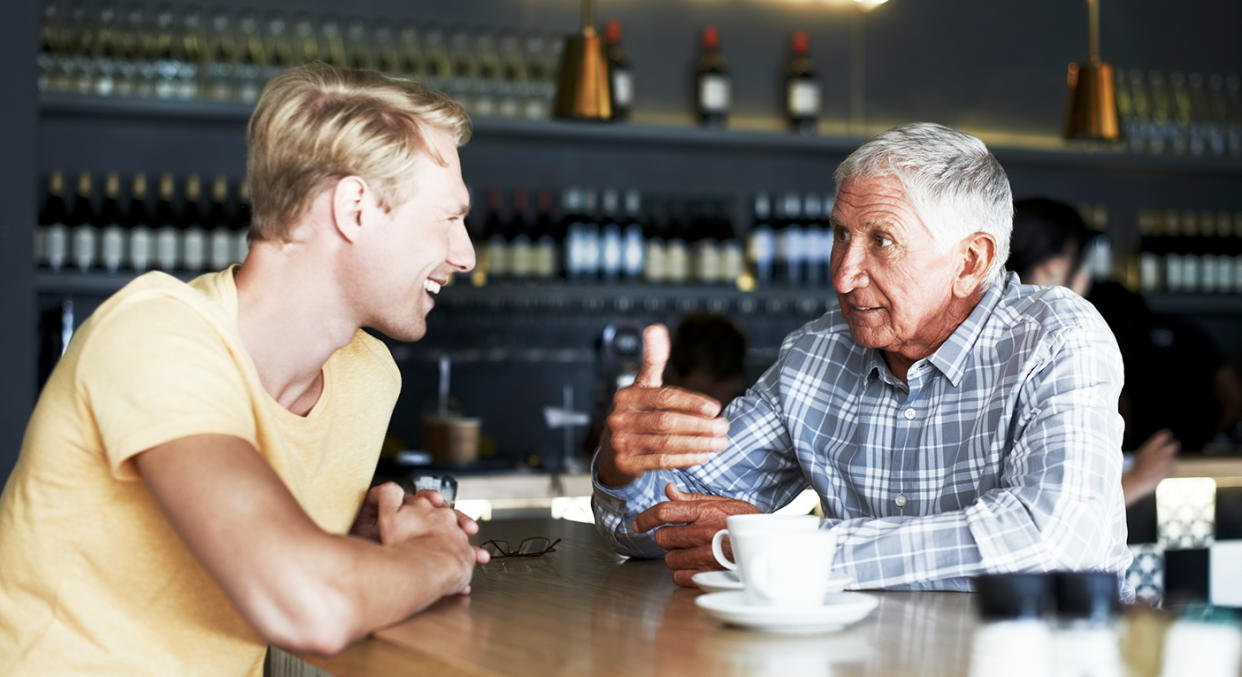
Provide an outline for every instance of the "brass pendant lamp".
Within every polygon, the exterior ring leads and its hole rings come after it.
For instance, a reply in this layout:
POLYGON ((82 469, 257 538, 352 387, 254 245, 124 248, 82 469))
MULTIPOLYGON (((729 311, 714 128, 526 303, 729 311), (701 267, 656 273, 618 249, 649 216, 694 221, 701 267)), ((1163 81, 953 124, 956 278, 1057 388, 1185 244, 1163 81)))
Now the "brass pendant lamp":
POLYGON ((1119 138, 1119 130, 1112 65, 1099 59, 1099 0, 1087 0, 1089 24, 1088 58, 1085 64, 1069 63, 1067 81, 1070 93, 1069 109, 1064 134, 1066 138, 1082 138, 1112 140, 1119 138))
POLYGON ((593 27, 594 21, 593 0, 582 0, 582 28, 580 33, 567 36, 560 60, 557 92, 553 112, 555 117, 578 119, 607 120, 611 117, 610 86, 603 42, 593 27))

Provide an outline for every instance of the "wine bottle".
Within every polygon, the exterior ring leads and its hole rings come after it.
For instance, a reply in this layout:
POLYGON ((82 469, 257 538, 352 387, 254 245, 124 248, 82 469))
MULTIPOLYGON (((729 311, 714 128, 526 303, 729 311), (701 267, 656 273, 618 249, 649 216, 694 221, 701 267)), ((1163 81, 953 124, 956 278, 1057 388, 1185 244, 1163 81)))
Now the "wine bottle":
POLYGON ((1137 217, 1138 228, 1140 235, 1138 259, 1138 279, 1139 291, 1143 293, 1153 293, 1161 290, 1159 241, 1156 227, 1157 223, 1157 214, 1153 210, 1139 209, 1137 217))
POLYGON ((827 238, 822 222, 823 204, 818 194, 806 194, 803 200, 803 229, 804 269, 803 281, 807 287, 816 287, 823 284, 823 272, 827 265, 828 257, 827 238))
POLYGON ((791 131, 804 134, 814 134, 817 130, 818 120, 821 104, 821 87, 815 75, 813 62, 809 56, 808 39, 806 31, 795 31, 792 40, 792 56, 786 71, 785 82, 785 105, 787 121, 791 131))
POLYGON ((775 253, 775 246, 773 230, 771 224, 771 202, 767 193, 757 193, 754 197, 752 208, 752 219, 747 244, 747 258, 757 285, 767 285, 772 282, 775 253))
POLYGON ((511 213, 506 228, 507 232, 506 239, 508 243, 510 274, 513 279, 521 281, 531 280, 535 273, 533 245, 527 216, 529 207, 528 196, 526 190, 518 189, 513 192, 511 213))
POLYGON ((486 278, 490 282, 499 282, 508 278, 510 273, 508 243, 506 242, 503 224, 501 189, 492 187, 488 190, 486 199, 487 211, 484 223, 485 243, 484 254, 486 278))
POLYGON ((211 192, 211 206, 206 224, 209 231, 209 265, 212 270, 222 270, 230 265, 233 261, 234 248, 231 227, 231 220, 228 210, 228 179, 222 174, 213 178, 211 192))
POLYGON ((158 268, 167 272, 178 270, 181 263, 181 251, 182 239, 176 210, 174 206, 175 194, 175 180, 171 174, 165 173, 160 176, 157 195, 157 203, 155 212, 156 236, 155 264, 158 268))
POLYGON ((242 262, 246 259, 249 249, 249 238, 251 226, 251 210, 250 191, 248 180, 242 180, 239 184, 237 191, 237 197, 233 215, 233 238, 234 242, 233 261, 242 262))
POLYGON ((202 216, 201 204, 201 180, 197 174, 190 174, 186 179, 183 192, 184 201, 181 213, 182 237, 182 269, 192 272, 200 272, 205 269, 207 261, 207 235, 202 216))
POLYGON ((803 228, 800 222, 801 214, 801 200, 797 194, 792 192, 785 195, 781 203, 782 207, 779 216, 779 229, 776 235, 776 259, 779 283, 790 286, 799 286, 803 284, 804 277, 805 247, 803 235, 803 228))
POLYGON ((657 218, 653 215, 649 215, 650 232, 646 238, 644 258, 643 277, 646 282, 654 284, 661 284, 667 280, 667 239, 668 235, 666 214, 657 218))
POLYGON ((721 277, 721 259, 720 242, 718 238, 717 220, 713 211, 714 207, 710 202, 704 201, 695 205, 690 220, 689 230, 691 234, 689 238, 692 255, 691 276, 694 282, 710 285, 718 282, 721 277))
POLYGON ((92 178, 89 172, 84 171, 79 174, 74 205, 69 221, 72 225, 72 254, 75 267, 84 272, 94 267, 98 260, 99 234, 100 230, 92 200, 93 194, 92 178))
POLYGON ((585 281, 592 282, 598 280, 602 269, 602 253, 600 227, 597 208, 597 194, 595 190, 590 188, 583 190, 582 197, 583 219, 581 223, 580 251, 581 257, 580 277, 585 281))
POLYGON ((615 189, 605 189, 602 194, 602 205, 600 223, 600 269, 603 279, 610 281, 617 281, 621 275, 623 260, 622 228, 620 222, 620 195, 615 189))
POLYGON ((129 208, 129 242, 127 267, 139 273, 147 270, 152 266, 154 247, 150 214, 147 203, 148 195, 148 185, 145 173, 139 172, 134 175, 131 186, 129 208))
POLYGON ((630 62, 621 45, 621 23, 615 19, 609 19, 605 26, 606 48, 605 52, 608 68, 610 88, 611 119, 617 121, 627 120, 632 109, 634 91, 632 70, 630 62))
POLYGON ((665 245, 665 264, 666 270, 665 281, 671 284, 684 285, 690 280, 691 267, 688 243, 689 231, 689 221, 686 217, 684 205, 670 201, 667 207, 668 216, 665 245))
POLYGON ((36 246, 39 251, 39 263, 57 272, 63 268, 69 253, 69 233, 67 223, 68 216, 64 192, 64 173, 58 169, 49 174, 47 195, 39 217, 39 229, 36 235, 36 246))
POLYGON ((564 241, 563 252, 565 278, 570 281, 578 281, 582 274, 582 235, 583 223, 582 190, 576 187, 569 187, 564 190, 562 197, 562 230, 564 234, 564 241))
POLYGON ((715 208, 717 238, 720 243, 720 269, 719 282, 736 285, 739 279, 745 271, 745 255, 741 244, 737 237, 733 222, 729 215, 733 212, 732 203, 718 202, 715 208))
POLYGON ((622 268, 625 279, 632 282, 640 279, 643 275, 645 254, 645 248, 643 226, 641 222, 641 196, 637 190, 628 190, 625 195, 624 205, 625 219, 626 224, 622 235, 623 241, 622 268))
POLYGON ((729 72, 726 63, 719 50, 719 34, 714 25, 703 28, 701 40, 701 52, 695 64, 695 76, 696 110, 700 125, 704 127, 719 128, 726 126, 731 97, 729 72))
POLYGON ((564 236, 559 237, 552 213, 552 193, 548 190, 539 190, 536 202, 536 217, 534 225, 534 239, 532 263, 534 277, 542 281, 552 280, 558 276, 558 257, 560 243, 564 236))
POLYGON ((117 172, 111 171, 105 175, 104 197, 99 214, 99 223, 102 224, 100 254, 101 265, 109 273, 116 273, 125 261, 126 253, 125 229, 123 222, 124 218, 120 205, 120 180, 117 172))

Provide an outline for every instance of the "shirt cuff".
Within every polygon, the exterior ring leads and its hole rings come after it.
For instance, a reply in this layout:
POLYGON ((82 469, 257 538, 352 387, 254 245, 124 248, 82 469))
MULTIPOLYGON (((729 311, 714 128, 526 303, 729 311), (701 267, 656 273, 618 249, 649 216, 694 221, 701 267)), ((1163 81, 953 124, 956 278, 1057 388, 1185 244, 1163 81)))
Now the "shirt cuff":
POLYGON ((626 485, 618 487, 605 486, 600 480, 597 466, 599 451, 592 458, 590 470, 595 499, 599 504, 610 512, 619 515, 624 515, 628 503, 632 500, 640 502, 645 498, 655 497, 655 485, 659 480, 657 472, 648 472, 626 485))

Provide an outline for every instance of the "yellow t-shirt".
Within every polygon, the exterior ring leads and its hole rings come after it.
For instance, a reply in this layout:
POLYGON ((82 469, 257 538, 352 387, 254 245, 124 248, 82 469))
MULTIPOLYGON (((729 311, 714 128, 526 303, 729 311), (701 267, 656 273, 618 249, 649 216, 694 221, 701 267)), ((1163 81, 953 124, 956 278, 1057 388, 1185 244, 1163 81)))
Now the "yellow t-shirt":
POLYGON ((78 330, 43 390, 26 431, 20 456, 0 499, 0 674, 219 675, 261 674, 265 645, 184 545, 136 473, 132 456, 156 445, 197 433, 230 434, 247 440, 265 457, 315 523, 328 532, 346 533, 369 485, 400 385, 400 373, 383 343, 361 331, 325 364, 322 396, 306 417, 297 416, 280 406, 264 389, 239 337, 233 269, 202 276, 187 285, 161 272, 142 275, 104 303, 78 330))

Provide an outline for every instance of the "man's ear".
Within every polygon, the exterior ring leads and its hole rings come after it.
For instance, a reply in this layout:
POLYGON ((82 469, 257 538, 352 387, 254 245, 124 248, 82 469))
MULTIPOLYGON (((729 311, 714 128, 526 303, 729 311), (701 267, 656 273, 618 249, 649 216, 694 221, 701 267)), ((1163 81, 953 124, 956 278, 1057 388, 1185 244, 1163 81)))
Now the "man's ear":
POLYGON ((953 283, 953 293, 960 298, 968 297, 975 293, 986 278, 988 271, 996 257, 996 242, 991 235, 981 232, 976 232, 966 237, 960 245, 961 259, 961 265, 958 274, 953 283))
POLYGON ((333 221, 336 229, 346 241, 353 242, 360 236, 368 206, 373 200, 369 185, 359 176, 348 176, 338 180, 333 187, 331 198, 333 221))

